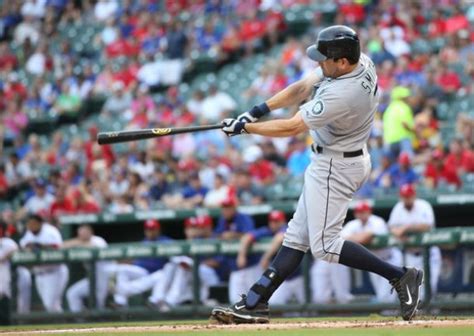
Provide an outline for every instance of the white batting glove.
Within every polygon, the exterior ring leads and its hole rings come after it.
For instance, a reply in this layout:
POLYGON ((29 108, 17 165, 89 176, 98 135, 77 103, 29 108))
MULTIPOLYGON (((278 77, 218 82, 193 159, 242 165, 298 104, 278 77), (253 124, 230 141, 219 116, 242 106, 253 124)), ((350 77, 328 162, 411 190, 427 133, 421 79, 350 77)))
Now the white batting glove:
POLYGON ((249 112, 245 112, 241 114, 237 117, 237 119, 239 122, 250 123, 258 121, 259 118, 257 117, 251 116, 253 115, 249 112))
POLYGON ((223 126, 222 130, 228 137, 242 134, 246 134, 247 132, 245 129, 245 123, 237 120, 238 119, 226 118, 228 119, 224 119, 221 123, 224 127, 223 126))

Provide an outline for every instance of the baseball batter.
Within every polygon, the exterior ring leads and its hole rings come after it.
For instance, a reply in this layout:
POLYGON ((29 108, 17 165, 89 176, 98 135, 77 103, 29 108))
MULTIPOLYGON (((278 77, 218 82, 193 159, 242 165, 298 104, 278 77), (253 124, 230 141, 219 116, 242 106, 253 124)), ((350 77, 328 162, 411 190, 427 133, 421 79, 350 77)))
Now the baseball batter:
POLYGON ((211 316, 221 323, 269 323, 268 300, 279 286, 298 266, 307 250, 311 249, 313 256, 318 259, 376 273, 388 280, 397 291, 401 305, 401 314, 406 321, 413 318, 419 303, 419 291, 423 278, 423 272, 414 268, 402 268, 385 262, 358 243, 344 240, 340 234, 349 204, 354 194, 368 178, 371 167, 366 145, 373 122, 379 99, 377 76, 373 62, 365 55, 360 53, 360 45, 357 33, 349 27, 338 25, 323 29, 319 34, 316 44, 307 49, 307 57, 319 63, 319 67, 307 77, 289 86, 265 102, 240 115, 237 119, 223 119, 223 132, 230 136, 248 133, 274 137, 294 136, 309 130, 314 142, 311 162, 305 172, 305 182, 296 211, 288 226, 283 245, 270 266, 239 302, 229 307, 215 307, 211 316), (272 110, 291 106, 306 101, 292 118, 262 122, 255 122, 272 110))

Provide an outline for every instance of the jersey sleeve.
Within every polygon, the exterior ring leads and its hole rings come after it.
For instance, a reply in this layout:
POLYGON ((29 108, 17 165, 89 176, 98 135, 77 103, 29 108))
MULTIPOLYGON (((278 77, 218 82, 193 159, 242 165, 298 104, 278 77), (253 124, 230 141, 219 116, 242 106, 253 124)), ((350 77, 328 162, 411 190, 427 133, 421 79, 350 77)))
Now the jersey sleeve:
POLYGON ((351 221, 347 222, 345 226, 342 228, 341 233, 341 237, 345 238, 350 236, 355 233, 357 224, 355 219, 351 221))
POLYGON ((388 224, 389 227, 400 225, 400 224, 397 220, 397 219, 399 216, 400 206, 402 206, 398 202, 392 210, 389 217, 388 224))
POLYGON ((239 231, 243 233, 249 232, 255 229, 254 221, 253 220, 250 216, 242 214, 243 215, 239 216, 239 231))
POLYGON ((330 123, 335 120, 343 117, 350 112, 349 107, 339 95, 324 90, 323 92, 310 101, 304 104, 300 107, 301 115, 305 123, 309 128, 314 129, 320 128, 330 123))
POLYGON ((428 202, 424 201, 425 202, 421 203, 423 205, 420 214, 420 219, 421 223, 419 224, 426 224, 432 227, 436 226, 435 225, 435 221, 434 212, 432 207, 428 202))
POLYGON ((388 233, 388 228, 385 222, 382 218, 373 216, 369 219, 372 221, 370 227, 370 231, 375 235, 384 235, 388 233))
POLYGON ((9 254, 14 251, 18 250, 18 246, 12 239, 8 238, 2 238, 1 241, 0 256, 0 260, 3 259, 9 254))
POLYGON ((28 244, 34 241, 33 236, 30 231, 27 231, 21 239, 20 238, 19 244, 21 248, 25 248, 28 244))
POLYGON ((271 237, 272 235, 272 233, 268 227, 260 227, 260 228, 253 230, 252 230, 248 233, 253 236, 254 240, 258 241, 260 239, 267 237, 271 237))

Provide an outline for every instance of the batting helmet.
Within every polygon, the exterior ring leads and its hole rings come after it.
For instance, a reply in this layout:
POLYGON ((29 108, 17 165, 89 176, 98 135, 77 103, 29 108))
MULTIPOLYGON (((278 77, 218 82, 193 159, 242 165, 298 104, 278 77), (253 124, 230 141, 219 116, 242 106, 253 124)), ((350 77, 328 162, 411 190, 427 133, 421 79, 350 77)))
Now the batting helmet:
POLYGON ((337 59, 344 58, 348 59, 351 64, 357 63, 360 57, 360 45, 357 33, 352 29, 343 25, 334 25, 336 26, 331 26, 320 31, 315 45, 310 46, 307 50, 308 57, 315 61, 320 62, 329 59, 337 59))

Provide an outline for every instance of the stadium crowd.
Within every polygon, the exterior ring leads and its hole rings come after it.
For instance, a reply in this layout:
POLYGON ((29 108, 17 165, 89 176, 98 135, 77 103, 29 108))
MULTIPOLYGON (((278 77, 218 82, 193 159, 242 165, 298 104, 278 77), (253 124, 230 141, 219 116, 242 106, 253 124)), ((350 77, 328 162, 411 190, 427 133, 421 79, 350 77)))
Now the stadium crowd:
MULTIPOLYGON (((33 212, 55 225, 60 214, 111 212, 116 214, 155 208, 219 207, 231 196, 241 205, 261 204, 268 200, 268 188, 282 180, 301 179, 311 153, 307 138, 269 140, 253 136, 229 140, 219 131, 178 135, 120 147, 96 145, 97 125, 88 126, 89 138, 68 137, 59 130, 52 133, 46 145, 38 134, 26 134, 29 122, 46 117, 77 116, 83 103, 94 96, 106 97, 99 114, 104 124, 113 125, 118 119, 128 128, 137 128, 215 123, 228 116, 242 111, 242 104, 268 97, 313 70, 315 65, 304 54, 321 27, 322 15, 315 12, 311 27, 302 37, 287 37, 280 54, 266 62, 239 100, 215 83, 207 90, 197 89, 186 99, 178 86, 198 55, 206 54, 223 63, 247 58, 277 43, 285 31, 283 9, 298 3, 306 6, 310 1, 287 0, 283 1, 114 1, 27 0, 2 2, 0 17, 0 129, 4 145, 0 167, 0 198, 8 204, 1 217, 13 230, 33 212), (165 91, 157 96, 153 92, 164 87, 165 91)), ((467 1, 396 1, 338 1, 334 22, 355 26, 363 42, 363 49, 376 63, 382 100, 369 144, 373 167, 372 178, 359 193, 360 198, 372 197, 409 183, 428 189, 461 189, 474 171, 474 104, 457 111, 453 121, 440 118, 441 105, 474 95, 474 6, 467 1), (452 133, 447 136, 440 129, 451 124, 452 133)), ((297 110, 274 111, 276 117, 285 117, 297 110)))

